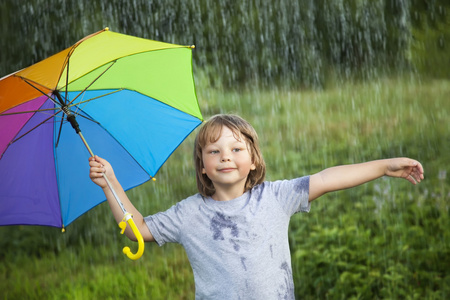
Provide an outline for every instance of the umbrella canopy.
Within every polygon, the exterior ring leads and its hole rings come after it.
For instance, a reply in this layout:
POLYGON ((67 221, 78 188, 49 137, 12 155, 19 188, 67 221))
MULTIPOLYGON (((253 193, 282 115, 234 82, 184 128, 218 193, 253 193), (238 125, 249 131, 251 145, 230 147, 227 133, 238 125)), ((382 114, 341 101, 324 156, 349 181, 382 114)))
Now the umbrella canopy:
POLYGON ((89 178, 88 152, 66 116, 76 116, 79 126, 91 148, 101 156, 110 161, 120 182, 126 191, 152 178, 175 149, 203 120, 197 101, 192 72, 192 47, 159 42, 116 33, 106 29, 86 37, 70 47, 29 67, 0 79, 0 225, 45 225, 59 227, 66 226, 87 211, 105 200, 104 194, 89 178))

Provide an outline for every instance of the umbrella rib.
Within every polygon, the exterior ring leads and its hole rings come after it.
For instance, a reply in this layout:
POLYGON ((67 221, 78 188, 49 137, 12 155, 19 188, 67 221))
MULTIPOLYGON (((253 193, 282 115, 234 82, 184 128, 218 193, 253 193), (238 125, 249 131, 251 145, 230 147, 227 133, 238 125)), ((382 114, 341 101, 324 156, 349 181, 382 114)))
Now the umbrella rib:
MULTIPOLYGON (((100 74, 87 86, 77 95, 76 95, 74 99, 67 104, 70 105, 83 93, 93 84, 106 72, 115 64, 117 60, 113 60, 109 67, 100 74)), ((67 86, 67 83, 66 84, 67 86)))
POLYGON ((69 72, 68 68, 69 60, 71 56, 75 50, 75 48, 83 41, 79 41, 79 42, 73 45, 67 54, 66 58, 65 59, 58 77, 60 79, 67 65, 66 78, 66 90, 67 92, 68 76, 69 72))
MULTIPOLYGON (((67 106, 72 107, 74 106, 78 108, 77 109, 81 110, 81 108, 77 107, 81 104, 85 104, 89 103, 89 102, 103 97, 108 96, 110 95, 121 91, 125 89, 124 88, 120 88, 120 89, 95 97, 82 101, 78 102, 77 104, 70 104, 67 106)), ((80 94, 85 92, 83 91, 80 94)), ((70 102, 72 103, 74 101, 70 102)))
POLYGON ((76 111, 73 111, 73 113, 97 124, 99 124, 101 123, 97 121, 92 118, 86 116, 79 113, 78 112, 78 111, 82 111, 83 109, 84 108, 80 107, 80 104, 85 104, 89 103, 89 102, 100 98, 105 97, 110 95, 121 91, 125 89, 122 88, 96 97, 91 98, 87 100, 82 101, 75 104, 68 105, 68 107, 76 107, 76 111))
POLYGON ((52 118, 56 116, 57 113, 56 113, 51 116, 47 118, 29 130, 20 136, 14 139, 9 143, 10 145, 15 142, 22 138, 29 133, 38 127, 45 123, 52 118))
POLYGON ((68 93, 68 88, 69 72, 70 58, 68 55, 67 60, 67 65, 66 78, 65 95, 65 99, 67 99, 68 93))
POLYGON ((64 120, 64 110, 63 113, 59 128, 57 140, 55 146, 55 148, 57 148, 59 144, 60 136, 61 136, 62 128, 64 120))
MULTIPOLYGON (((105 30, 98 32, 97 32, 83 38, 73 45, 72 44, 71 48, 67 54, 66 58, 65 59, 60 72, 58 78, 61 78, 62 75, 66 66, 69 62, 69 60, 71 56, 78 46, 87 39, 104 31, 105 30)), ((67 71, 66 84, 67 86, 68 80, 68 69, 67 71)))
MULTIPOLYGON (((47 94, 31 83, 28 79, 23 77, 18 77, 20 78, 26 83, 38 91, 52 101, 57 107, 53 108, 45 109, 41 109, 28 111, 24 111, 8 113, 1 113, 0 116, 14 115, 27 113, 31 113, 40 112, 57 110, 59 105, 54 99, 47 94)), ((53 116, 54 116, 59 112, 56 112, 53 116)))
POLYGON ((33 80, 31 80, 25 77, 16 75, 12 75, 15 77, 17 77, 21 79, 44 95, 48 95, 46 93, 42 91, 34 85, 32 84, 35 84, 47 89, 52 90, 52 89, 33 80))
POLYGON ((83 115, 79 114, 76 115, 81 117, 84 118, 85 118, 85 119, 97 124, 100 125, 100 122, 97 121, 93 119, 83 115))
POLYGON ((21 77, 20 77, 23 81, 38 91, 43 95, 48 97, 48 99, 50 99, 54 104, 58 104, 53 100, 55 99, 52 98, 47 94, 29 82, 27 78, 21 77))
POLYGON ((49 111, 60 110, 60 108, 56 107, 54 108, 42 109, 26 111, 15 112, 7 113, 1 113, 0 116, 16 115, 21 114, 31 113, 42 112, 49 111))

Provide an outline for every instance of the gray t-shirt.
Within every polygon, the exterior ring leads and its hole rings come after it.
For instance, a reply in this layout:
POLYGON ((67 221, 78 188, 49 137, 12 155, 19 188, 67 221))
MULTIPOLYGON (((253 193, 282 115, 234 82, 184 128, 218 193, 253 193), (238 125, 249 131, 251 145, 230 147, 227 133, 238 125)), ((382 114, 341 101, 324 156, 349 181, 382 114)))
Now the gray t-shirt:
POLYGON ((167 242, 180 243, 185 249, 194 274, 196 293, 196 299, 295 299, 288 238, 288 228, 290 217, 297 212, 306 212, 310 211, 309 194, 309 175, 296 179, 262 183, 235 199, 228 201, 216 201, 209 197, 203 197, 199 193, 176 204, 166 211, 146 217, 145 221, 156 241, 161 246, 167 242))

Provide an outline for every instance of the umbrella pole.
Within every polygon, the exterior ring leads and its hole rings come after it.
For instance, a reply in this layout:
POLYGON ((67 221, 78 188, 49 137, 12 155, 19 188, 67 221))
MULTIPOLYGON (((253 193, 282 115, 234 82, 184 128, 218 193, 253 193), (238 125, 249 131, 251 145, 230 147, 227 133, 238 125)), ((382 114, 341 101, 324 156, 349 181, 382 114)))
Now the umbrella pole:
MULTIPOLYGON (((138 250, 134 255, 129 247, 124 247, 123 252, 129 259, 136 260, 141 257, 144 251, 144 243, 143 238, 140 232, 135 224, 131 214, 127 212, 120 199, 106 175, 105 173, 102 173, 103 177, 104 178, 116 201, 122 210, 124 214, 122 221, 118 225, 121 229, 121 235, 125 232, 127 222, 134 234, 138 242, 138 250)), ((64 110, 64 106, 63 109, 67 115, 67 119, 80 137, 87 149, 91 156, 94 157, 94 154, 84 137, 80 130, 79 125, 74 116, 68 109, 64 110)))
MULTIPOLYGON (((128 213, 121 202, 119 197, 112 186, 112 185, 105 173, 102 173, 103 177, 107 183, 107 184, 114 196, 124 215, 128 214, 128 213)), ((90 148, 83 135, 80 130, 80 132, 78 134, 82 140, 87 149, 91 156, 92 157, 94 157, 94 153, 93 152, 90 148)))

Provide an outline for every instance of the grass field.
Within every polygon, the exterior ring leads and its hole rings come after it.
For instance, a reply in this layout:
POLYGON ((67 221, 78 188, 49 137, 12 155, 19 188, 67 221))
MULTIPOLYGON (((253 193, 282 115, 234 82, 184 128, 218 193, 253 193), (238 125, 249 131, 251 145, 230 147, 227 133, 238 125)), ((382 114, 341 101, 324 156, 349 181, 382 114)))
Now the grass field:
MULTIPOLYGON (((366 83, 348 83, 321 91, 307 90, 268 90, 222 91, 198 86, 198 98, 205 118, 217 113, 237 113, 251 122, 260 136, 262 149, 267 165, 268 180, 291 178, 314 173, 330 166, 398 156, 407 156, 419 159, 424 164, 426 180, 416 187, 400 179, 381 178, 363 186, 326 195, 314 202, 310 214, 296 214, 291 220, 290 241, 297 296, 305 299, 450 299, 450 220, 449 216, 450 182, 450 81, 421 81, 411 78, 390 78, 366 83)), ((64 234, 53 228, 16 226, 0 228, 0 299, 194 299, 194 285, 192 271, 182 248, 177 245, 158 246, 147 243, 143 258, 133 262, 120 253, 124 245, 137 246, 122 237, 105 203, 75 221, 64 234)), ((193 134, 179 148, 160 171, 155 182, 149 182, 127 193, 144 215, 167 209, 176 202, 196 192, 192 156, 193 134)))

